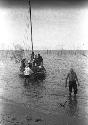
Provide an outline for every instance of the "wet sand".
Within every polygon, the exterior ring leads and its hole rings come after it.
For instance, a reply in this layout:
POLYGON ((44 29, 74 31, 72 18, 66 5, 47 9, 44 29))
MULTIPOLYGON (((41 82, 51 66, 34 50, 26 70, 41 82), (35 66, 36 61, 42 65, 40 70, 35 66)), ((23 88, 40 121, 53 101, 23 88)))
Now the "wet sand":
POLYGON ((0 124, 3 125, 75 125, 88 125, 88 82, 87 84, 88 78, 88 58, 78 54, 79 55, 67 55, 63 56, 53 55, 54 54, 49 55, 45 54, 44 56, 43 54, 45 68, 47 69, 47 75, 45 80, 44 81, 32 82, 29 83, 29 86, 25 86, 24 81, 24 79, 19 77, 19 68, 20 64, 15 62, 8 59, 6 60, 0 61, 0 113, 0 124), (65 79, 68 71, 71 66, 75 69, 76 73, 77 73, 80 84, 78 91, 77 97, 71 96, 73 97, 68 97, 68 88, 65 88, 65 79))

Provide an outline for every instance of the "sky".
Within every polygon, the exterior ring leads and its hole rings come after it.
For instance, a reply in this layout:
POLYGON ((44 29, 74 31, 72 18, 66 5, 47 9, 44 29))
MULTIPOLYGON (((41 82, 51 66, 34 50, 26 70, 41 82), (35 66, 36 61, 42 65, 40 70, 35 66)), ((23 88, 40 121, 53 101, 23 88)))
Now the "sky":
MULTIPOLYGON (((74 49, 82 49, 87 50, 88 48, 88 39, 87 35, 88 29, 88 1, 86 0, 46 0, 48 1, 42 0, 31 0, 32 23, 33 31, 33 37, 34 49, 74 49)), ((14 49, 14 46, 18 45, 22 46, 25 49, 31 49, 31 47, 30 26, 28 8, 28 1, 26 0, 0 0, 0 49, 14 49)))

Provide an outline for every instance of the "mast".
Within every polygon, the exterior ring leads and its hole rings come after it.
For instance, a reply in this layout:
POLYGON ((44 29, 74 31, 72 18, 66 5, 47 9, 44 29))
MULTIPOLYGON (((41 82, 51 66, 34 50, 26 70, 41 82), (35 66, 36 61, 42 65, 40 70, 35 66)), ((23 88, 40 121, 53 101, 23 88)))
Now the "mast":
POLYGON ((29 4, 29 7, 30 19, 31 31, 31 37, 32 49, 32 54, 34 52, 33 49, 33 44, 32 31, 32 26, 31 13, 31 5, 30 0, 28 0, 29 4))

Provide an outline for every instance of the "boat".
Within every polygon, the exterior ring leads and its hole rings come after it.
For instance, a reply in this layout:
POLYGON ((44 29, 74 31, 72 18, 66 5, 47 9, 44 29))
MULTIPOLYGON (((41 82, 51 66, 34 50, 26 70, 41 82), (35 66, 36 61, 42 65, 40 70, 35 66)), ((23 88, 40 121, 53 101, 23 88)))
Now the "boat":
MULTIPOLYGON (((33 73, 29 75, 29 79, 33 80, 34 79, 44 79, 46 75, 46 71, 44 65, 43 67, 43 62, 41 66, 32 66, 31 68, 33 72, 33 73), (35 71, 35 69, 36 69, 36 70, 35 71)), ((32 47, 31 60, 30 62, 33 62, 34 58, 34 54, 35 56, 33 46, 32 32, 32 26, 31 13, 31 7, 30 0, 28 0, 29 4, 30 20, 31 32, 31 41, 32 47)), ((24 78, 25 77, 24 73, 25 67, 25 60, 28 60, 26 59, 22 59, 21 61, 20 72, 20 76, 24 78)))
MULTIPOLYGON (((44 66, 40 67, 42 68, 36 67, 36 71, 32 69, 33 73, 29 75, 29 79, 32 80, 41 80, 45 79, 46 75, 46 68, 45 70, 44 66)), ((19 76, 23 78, 25 78, 24 71, 25 69, 22 67, 20 67, 20 72, 19 76)))

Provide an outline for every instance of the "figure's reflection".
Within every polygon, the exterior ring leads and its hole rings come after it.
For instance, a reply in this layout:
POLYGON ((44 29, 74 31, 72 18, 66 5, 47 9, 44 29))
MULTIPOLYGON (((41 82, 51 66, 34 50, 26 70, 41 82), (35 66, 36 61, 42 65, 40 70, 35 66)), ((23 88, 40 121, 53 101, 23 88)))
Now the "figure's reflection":
POLYGON ((45 79, 33 79, 35 78, 29 79, 29 76, 28 78, 24 78, 24 86, 26 87, 30 86, 30 84, 34 85, 38 84, 36 85, 40 85, 41 82, 42 84, 45 79))
POLYGON ((68 102, 67 111, 68 115, 72 116, 76 115, 77 111, 78 113, 77 101, 77 97, 75 96, 69 96, 68 98, 68 102))
POLYGON ((25 80, 24 78, 24 82, 22 83, 24 83, 24 87, 29 88, 30 86, 33 87, 38 86, 42 86, 44 82, 43 80, 33 80, 27 79, 25 80))

